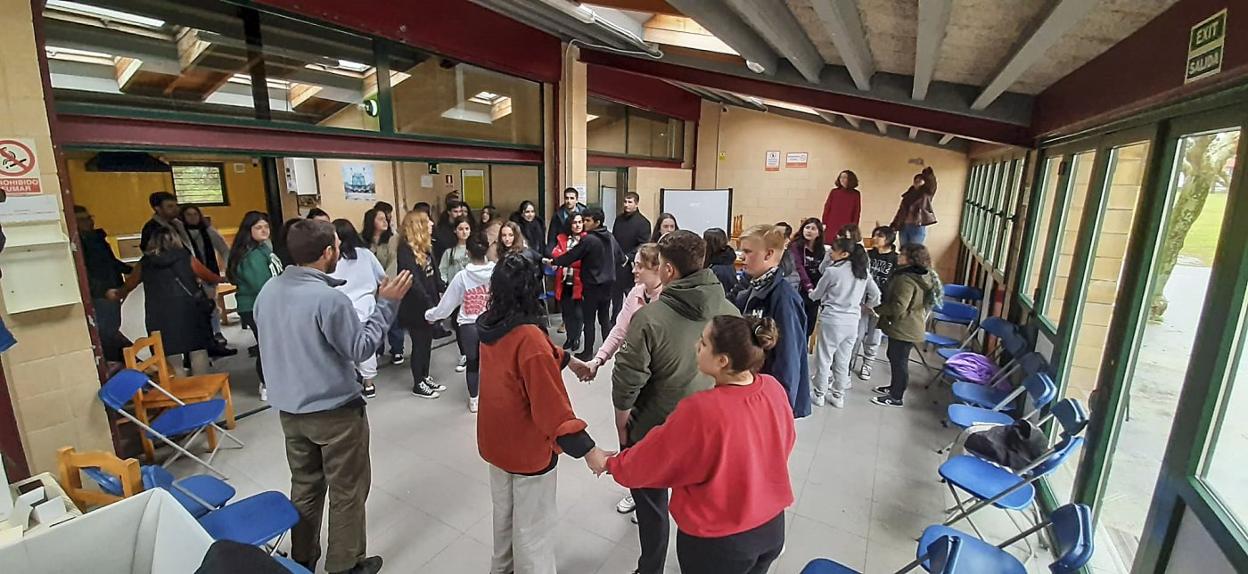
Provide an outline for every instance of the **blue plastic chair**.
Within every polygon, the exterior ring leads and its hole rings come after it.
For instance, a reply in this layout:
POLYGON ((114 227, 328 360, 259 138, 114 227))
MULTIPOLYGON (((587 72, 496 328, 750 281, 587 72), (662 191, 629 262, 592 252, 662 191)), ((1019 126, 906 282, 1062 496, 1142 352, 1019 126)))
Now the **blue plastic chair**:
MULTIPOLYGON (((205 474, 191 476, 177 481, 170 472, 162 467, 149 465, 140 468, 144 489, 163 488, 171 493, 174 497, 193 517, 198 518, 225 505, 237 493, 232 486, 216 477, 205 474)), ((118 477, 97 467, 81 468, 81 472, 93 480, 104 493, 119 497, 123 496, 122 486, 118 477)))
POLYGON ((973 306, 962 303, 946 301, 939 311, 933 311, 932 316, 933 321, 939 323, 943 322, 967 326, 974 325, 977 321, 980 313, 979 309, 973 306))
POLYGON ((184 402, 158 385, 145 374, 131 369, 124 369, 111 377, 98 391, 98 396, 105 406, 134 423, 151 438, 159 440, 175 450, 175 454, 162 464, 166 467, 181 456, 186 455, 222 479, 227 477, 210 464, 221 444, 212 449, 206 460, 191 453, 187 448, 205 429, 213 429, 241 447, 245 444, 216 423, 225 412, 226 404, 224 400, 216 399, 190 404, 184 402), (125 406, 148 385, 165 395, 179 406, 168 409, 150 421, 150 426, 125 410, 125 406), (178 444, 173 437, 189 435, 183 444, 178 444))
MULTIPOLYGON (((1031 398, 1032 410, 1017 419, 1000 408, 995 407, 991 409, 961 404, 950 404, 947 410, 947 422, 964 431, 972 427, 982 425, 1010 425, 1021 419, 1030 419, 1044 409, 1056 398, 1057 392, 1056 384, 1044 373, 1034 373, 1026 378, 1020 387, 1031 398)), ((963 436, 960 432, 958 437, 936 452, 945 454, 963 436)), ((1013 404, 1014 400, 1006 403, 1013 404)))
MULTIPOLYGON (((985 538, 970 517, 983 508, 991 506, 1008 511, 1037 513, 1034 482, 1058 469, 1083 443, 1083 437, 1063 434, 1060 441, 1025 467, 1016 472, 970 455, 960 455, 951 458, 941 465, 938 472, 953 496, 956 504, 950 510, 956 512, 942 524, 948 526, 965 519, 980 538, 985 538), (959 495, 959 491, 969 494, 975 503, 967 507, 959 495)), ((1006 514, 1020 531, 1024 530, 1015 520, 1013 514, 1006 514)))
MULTIPOLYGON (((937 537, 930 540, 921 540, 916 550, 917 558, 896 573, 901 574, 913 570, 921 565, 928 571, 934 574, 968 574, 974 571, 963 568, 961 558, 961 548, 963 544, 961 537, 937 537)), ((800 574, 861 574, 857 571, 832 560, 820 558, 812 561, 805 566, 800 574)))
POLYGON ((938 349, 937 353, 946 360, 954 355, 964 352, 968 352, 969 345, 982 333, 998 338, 1001 342, 999 349, 1016 358, 1024 352, 1027 343, 1018 326, 1004 319, 994 316, 986 319, 979 324, 977 328, 956 347, 950 347, 938 349))
POLYGON ((299 517, 297 509, 285 494, 274 491, 266 491, 238 501, 211 512, 199 519, 201 526, 216 540, 229 540, 255 546, 267 546, 274 550, 280 542, 280 538, 298 522, 299 517))
POLYGON ((983 293, 981 290, 961 284, 945 284, 942 289, 942 293, 945 298, 972 304, 979 303, 983 298, 983 293))
POLYGON ((1005 550, 1009 546, 1050 526, 1053 534, 1053 553, 1056 559, 1048 566, 1053 574, 1073 574, 1085 566, 1090 560, 1094 551, 1094 534, 1090 507, 1082 504, 1068 504, 1054 510, 1048 519, 995 546, 956 529, 940 525, 929 526, 920 537, 920 548, 929 541, 933 543, 950 538, 960 541, 957 566, 960 572, 979 573, 1025 574, 1027 570, 1023 563, 1005 550))
POLYGON ((1022 393, 1021 386, 1008 390, 996 388, 998 383, 1005 380, 1020 368, 1025 375, 1046 372, 1048 367, 1047 362, 1038 352, 1031 352, 1020 357, 1007 368, 998 371, 997 375, 983 384, 955 380, 950 389, 955 402, 990 409, 1000 408, 1011 413, 1014 407, 1013 400, 1022 393))

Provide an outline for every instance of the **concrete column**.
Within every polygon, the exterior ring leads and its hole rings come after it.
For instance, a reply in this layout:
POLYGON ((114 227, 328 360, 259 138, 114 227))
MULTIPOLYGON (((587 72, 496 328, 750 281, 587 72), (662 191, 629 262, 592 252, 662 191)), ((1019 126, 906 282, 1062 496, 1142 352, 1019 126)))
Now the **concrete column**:
POLYGON ((548 214, 554 210, 561 201, 560 191, 567 187, 585 186, 587 178, 587 66, 578 60, 579 48, 573 46, 565 50, 563 65, 563 72, 559 92, 559 137, 560 170, 557 179, 558 183, 555 196, 547 205, 548 214))
MULTIPOLYGON (((95 356, 82 303, 10 315, 0 306, 4 321, 19 342, 0 359, 16 416, 24 450, 32 472, 56 471, 56 448, 72 445, 80 451, 113 450, 109 425, 104 409, 96 397, 100 385, 95 356)), ((38 59, 41 48, 35 41, 31 0, 0 0, 0 54, 4 55, 0 60, 0 138, 27 138, 34 141, 43 193, 55 196, 64 203, 51 134, 38 59)), ((62 217, 63 232, 73 224, 62 217)))

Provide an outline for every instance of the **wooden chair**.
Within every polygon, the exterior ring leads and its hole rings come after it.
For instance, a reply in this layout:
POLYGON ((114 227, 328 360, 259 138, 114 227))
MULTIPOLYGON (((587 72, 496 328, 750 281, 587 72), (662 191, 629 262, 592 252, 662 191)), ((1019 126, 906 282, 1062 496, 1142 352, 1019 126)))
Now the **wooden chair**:
POLYGON ((78 453, 71 447, 61 447, 57 452, 60 484, 72 501, 83 511, 93 507, 104 506, 144 491, 139 462, 134 459, 121 459, 111 453, 100 451, 78 453), (96 490, 83 488, 81 469, 95 467, 119 478, 124 496, 119 497, 96 490))
POLYGON ((228 307, 226 302, 227 296, 236 293, 237 289, 234 285, 227 283, 221 283, 217 285, 216 296, 216 301, 220 316, 220 323, 227 326, 233 324, 229 316, 238 310, 235 308, 228 307))
MULTIPOLYGON (((201 402, 219 396, 226 402, 225 425, 226 429, 235 429, 236 423, 228 373, 215 373, 182 377, 173 375, 166 360, 161 333, 155 332, 149 336, 136 340, 133 345, 122 350, 126 367, 155 376, 157 384, 187 403, 201 402), (151 353, 147 359, 139 360, 137 355, 146 349, 151 353)), ((176 402, 159 392, 148 391, 137 393, 134 399, 135 416, 146 425, 151 421, 148 411, 178 406, 176 402)), ((145 433, 140 433, 140 440, 149 463, 155 462, 154 445, 145 433)), ((217 437, 212 428, 207 431, 210 448, 215 448, 217 437)))

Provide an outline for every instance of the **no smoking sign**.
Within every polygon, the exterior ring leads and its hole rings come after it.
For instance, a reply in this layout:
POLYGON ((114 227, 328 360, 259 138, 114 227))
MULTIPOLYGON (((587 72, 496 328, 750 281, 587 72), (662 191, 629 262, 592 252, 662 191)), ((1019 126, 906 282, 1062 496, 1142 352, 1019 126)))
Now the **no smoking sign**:
POLYGON ((0 189, 4 190, 7 195, 17 196, 30 195, 38 195, 42 193, 39 175, 38 162, 34 149, 34 144, 28 139, 0 138, 0 189))

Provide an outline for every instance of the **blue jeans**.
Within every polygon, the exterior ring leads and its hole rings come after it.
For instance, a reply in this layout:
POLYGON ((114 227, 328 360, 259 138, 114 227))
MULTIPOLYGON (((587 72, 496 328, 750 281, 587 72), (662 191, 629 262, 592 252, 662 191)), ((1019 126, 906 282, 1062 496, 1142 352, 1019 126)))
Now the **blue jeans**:
POLYGON ((387 337, 390 355, 402 355, 404 352, 405 339, 406 333, 405 329, 398 324, 397 320, 387 333, 387 337))
POLYGON ((907 224, 902 226, 900 233, 900 241, 901 245, 914 244, 924 244, 927 234, 926 227, 912 224, 907 224))

